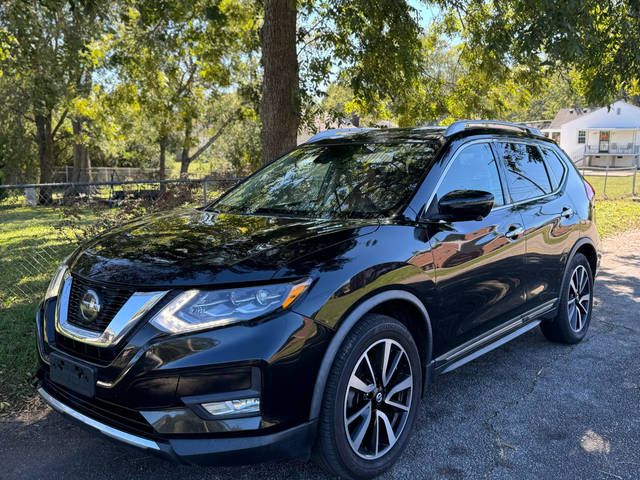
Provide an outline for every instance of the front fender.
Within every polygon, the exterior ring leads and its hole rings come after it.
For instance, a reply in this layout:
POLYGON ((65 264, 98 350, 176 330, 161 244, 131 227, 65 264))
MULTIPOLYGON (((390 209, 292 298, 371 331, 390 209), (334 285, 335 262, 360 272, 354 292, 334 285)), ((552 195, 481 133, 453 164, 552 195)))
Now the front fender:
POLYGON ((406 290, 396 289, 390 289, 377 292, 355 305, 340 323, 324 354, 317 376, 312 396, 309 418, 313 420, 319 417, 325 388, 328 376, 339 348, 349 332, 362 317, 377 306, 389 301, 398 300, 411 303, 421 314, 421 318, 415 320, 423 322, 427 333, 427 342, 423 364, 426 375, 431 360, 432 352, 432 335, 431 322, 427 311, 423 303, 412 293, 406 290))

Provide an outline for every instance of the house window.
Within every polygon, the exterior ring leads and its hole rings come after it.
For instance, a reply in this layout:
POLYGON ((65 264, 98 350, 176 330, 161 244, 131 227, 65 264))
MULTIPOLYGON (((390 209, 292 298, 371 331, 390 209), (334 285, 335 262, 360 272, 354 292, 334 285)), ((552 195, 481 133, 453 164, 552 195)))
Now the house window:
POLYGON ((586 131, 584 130, 579 130, 578 133, 578 143, 580 144, 584 144, 586 140, 586 131))

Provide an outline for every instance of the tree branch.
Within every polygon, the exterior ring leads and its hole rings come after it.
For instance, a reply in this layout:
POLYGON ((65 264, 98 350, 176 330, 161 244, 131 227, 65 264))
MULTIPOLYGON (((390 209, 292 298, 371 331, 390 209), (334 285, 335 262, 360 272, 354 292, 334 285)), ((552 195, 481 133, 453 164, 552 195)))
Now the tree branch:
POLYGON ((68 109, 65 109, 57 124, 53 130, 51 136, 52 139, 54 139, 59 128, 62 124, 66 118, 68 113, 68 109))
POLYGON ((203 153, 214 143, 229 125, 235 120, 241 110, 237 110, 223 123, 215 134, 191 156, 189 157, 188 162, 190 163, 200 156, 203 153))

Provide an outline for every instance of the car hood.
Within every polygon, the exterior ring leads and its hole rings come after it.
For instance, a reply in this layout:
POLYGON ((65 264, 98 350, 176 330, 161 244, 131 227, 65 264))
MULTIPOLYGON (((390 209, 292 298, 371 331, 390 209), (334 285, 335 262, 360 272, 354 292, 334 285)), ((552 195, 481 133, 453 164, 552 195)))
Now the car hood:
POLYGON ((302 256, 373 231, 377 228, 377 221, 308 219, 225 214, 190 209, 184 209, 142 218, 98 236, 79 249, 70 261, 71 273, 99 282, 148 288, 163 287, 202 286, 218 283, 233 283, 269 280, 283 266, 302 256))

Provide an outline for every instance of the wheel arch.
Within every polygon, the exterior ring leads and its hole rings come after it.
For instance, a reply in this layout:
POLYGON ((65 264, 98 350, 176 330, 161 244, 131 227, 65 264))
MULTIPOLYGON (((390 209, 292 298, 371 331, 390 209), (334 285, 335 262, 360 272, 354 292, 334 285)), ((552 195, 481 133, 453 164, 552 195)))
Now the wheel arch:
POLYGON ((554 313, 544 317, 550 320, 555 319, 555 316, 560 304, 559 300, 561 297, 562 290, 567 280, 569 273, 571 263, 576 254, 579 253, 583 254, 587 259, 591 267, 594 279, 598 265, 598 255, 596 247, 593 241, 587 237, 582 237, 575 243, 569 252, 564 266, 560 290, 558 293, 558 301, 556 307, 551 311, 554 313))
POLYGON ((598 266, 598 252, 595 244, 591 238, 587 237, 582 237, 575 242, 568 254, 564 267, 562 279, 562 285, 564 285, 569 268, 574 256, 578 253, 583 254, 589 262, 592 271, 592 275, 595 277, 598 266))
POLYGON ((598 256, 597 251, 595 246, 591 240, 587 238, 581 238, 574 246, 573 252, 570 256, 569 261, 570 262, 576 253, 580 253, 584 255, 587 259, 590 265, 594 279, 598 268, 598 256))
POLYGON ((430 319, 426 307, 413 293, 399 289, 392 289, 378 293, 361 302, 342 319, 324 354, 316 379, 312 396, 309 419, 313 420, 319 417, 327 380, 337 353, 347 335, 364 315, 374 312, 391 316, 402 322, 413 335, 421 355, 423 375, 423 392, 428 381, 433 345, 433 337, 430 319), (417 322, 412 322, 412 315, 419 315, 417 322))

